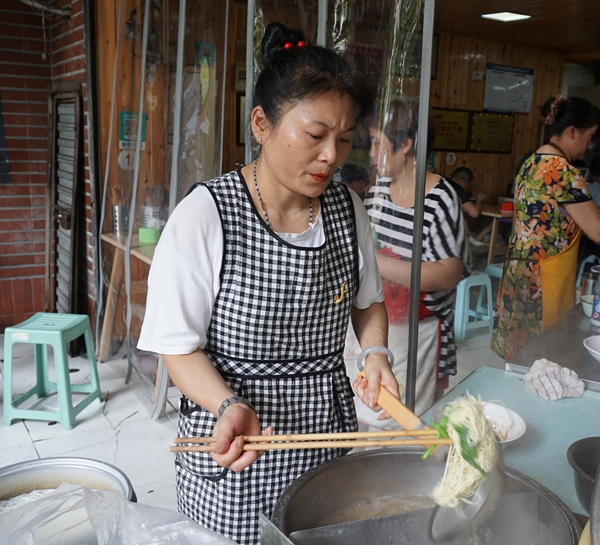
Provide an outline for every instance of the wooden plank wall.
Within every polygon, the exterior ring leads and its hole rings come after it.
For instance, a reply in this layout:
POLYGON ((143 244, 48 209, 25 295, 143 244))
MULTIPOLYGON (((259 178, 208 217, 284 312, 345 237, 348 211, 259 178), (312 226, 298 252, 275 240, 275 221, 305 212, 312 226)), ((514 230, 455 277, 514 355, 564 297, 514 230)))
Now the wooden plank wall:
POLYGON ((436 152, 436 171, 443 175, 450 175, 455 168, 464 165, 472 169, 475 175, 474 194, 484 191, 488 193, 487 203, 496 205, 498 197, 506 196, 506 189, 514 177, 515 162, 521 155, 539 147, 542 119, 539 109, 548 97, 560 93, 565 59, 558 53, 547 50, 481 40, 469 37, 441 33, 439 37, 439 43, 436 79, 431 82, 430 102, 432 107, 448 108, 481 111, 484 103, 485 81, 472 81, 473 71, 486 71, 486 62, 534 69, 533 102, 529 114, 515 114, 512 152, 508 154, 456 152, 456 163, 451 166, 446 164, 447 153, 436 152))
POLYGON ((227 173, 237 168, 236 163, 244 163, 245 157, 245 145, 238 145, 237 131, 240 130, 237 118, 238 112, 238 94, 243 91, 236 90, 236 73, 238 68, 245 69, 246 39, 246 25, 247 9, 245 0, 230 0, 229 19, 229 29, 227 49, 227 61, 225 85, 224 147, 222 161, 222 172, 227 173))
MULTIPOLYGON (((96 17, 99 41, 98 52, 98 65, 103 68, 98 72, 99 161, 102 183, 107 169, 108 196, 102 233, 112 232, 111 205, 116 203, 117 193, 130 198, 135 210, 135 221, 132 227, 135 236, 139 225, 140 211, 143 204, 168 208, 170 169, 169 153, 172 140, 177 33, 178 29, 179 2, 160 2, 163 12, 157 17, 153 10, 150 22, 163 46, 163 61, 154 67, 146 67, 142 76, 141 59, 142 28, 144 0, 124 0, 121 27, 117 29, 119 1, 114 0, 96 2, 96 17), (119 159, 119 112, 139 112, 139 94, 142 77, 145 82, 144 99, 144 111, 147 116, 145 149, 140 152, 139 183, 137 194, 132 196, 134 169, 124 169, 119 159), (117 57, 117 87, 113 139, 110 150, 110 164, 106 165, 112 96, 114 57, 117 57), (134 11, 135 41, 124 37, 124 25, 134 11), (162 188, 163 203, 148 202, 148 196, 158 194, 162 188), (121 36, 118 52, 116 48, 116 36, 121 36)), ((216 168, 215 151, 220 145, 221 96, 223 83, 225 11, 221 0, 196 0, 187 2, 184 59, 184 74, 194 76, 185 80, 183 117, 192 115, 194 104, 192 98, 205 75, 199 69, 197 46, 200 42, 215 45, 215 66, 208 69, 208 85, 201 92, 215 95, 216 101, 206 100, 195 121, 190 116, 183 124, 189 123, 194 137, 189 139, 187 150, 182 139, 178 160, 180 164, 179 195, 184 194, 191 184, 197 181, 194 165, 197 158, 202 164, 201 180, 211 179, 220 168, 216 168), (182 169, 190 169, 190 177, 181 174, 182 169), (189 98, 189 109, 184 105, 189 98)), ((117 313, 112 335, 114 349, 125 336, 124 308, 126 296, 122 293, 117 304, 117 313)), ((138 336, 145 305, 145 292, 132 295, 133 320, 131 329, 133 337, 138 336)), ((148 265, 133 257, 130 261, 132 282, 146 282, 149 270, 148 265)), ((105 286, 109 280, 113 261, 114 246, 103 244, 105 286)))
MULTIPOLYGON (((119 3, 114 1, 96 2, 96 16, 99 41, 97 50, 98 66, 105 68, 98 71, 99 165, 101 183, 104 184, 112 101, 113 72, 115 56, 118 55, 117 72, 117 90, 115 98, 115 113, 111 151, 111 161, 108 167, 108 195, 103 225, 99 226, 101 233, 112 231, 111 205, 118 203, 117 194, 128 197, 138 211, 147 193, 147 188, 165 183, 168 169, 165 155, 166 137, 165 84, 162 65, 158 66, 150 80, 145 82, 146 139, 145 150, 140 153, 139 188, 136 196, 131 196, 134 171, 119 167, 119 112, 138 112, 141 68, 142 12, 143 0, 123 0, 121 28, 117 28, 119 3), (136 39, 132 40, 124 37, 124 24, 132 15, 135 22, 136 39), (120 48, 116 50, 116 33, 120 32, 120 48)), ((125 295, 123 291, 119 298, 113 333, 116 338, 123 339, 126 331, 125 318, 125 295)), ((104 290, 109 282, 114 255, 114 247, 103 242, 103 263, 99 264, 104 270, 104 290)), ((133 257, 130 261, 132 281, 147 280, 149 266, 133 257)), ((145 294, 132 296, 132 308, 136 309, 145 302, 145 294)), ((134 309, 132 326, 137 329, 142 321, 134 309)), ((163 34, 168 25, 169 17, 163 13, 162 24, 163 34)), ((131 150, 129 157, 133 158, 135 150, 131 150)), ((134 228, 136 233, 138 226, 136 222, 134 228)))

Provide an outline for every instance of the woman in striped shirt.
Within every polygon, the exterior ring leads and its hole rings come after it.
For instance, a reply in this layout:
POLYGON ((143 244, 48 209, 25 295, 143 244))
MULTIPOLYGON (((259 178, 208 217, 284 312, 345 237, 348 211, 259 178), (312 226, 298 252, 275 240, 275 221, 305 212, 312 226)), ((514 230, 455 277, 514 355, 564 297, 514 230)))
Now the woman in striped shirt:
MULTIPOLYGON (((389 318, 389 346, 395 357, 394 372, 401 385, 406 381, 409 294, 414 227, 416 159, 415 152, 418 118, 418 101, 399 97, 392 105, 391 116, 383 131, 371 128, 371 158, 380 176, 364 202, 369 214, 377 247, 376 256, 384 287, 385 301, 389 318)), ((468 273, 469 254, 465 223, 460 201, 451 185, 441 176, 427 170, 424 209, 418 342, 418 358, 415 413, 422 415, 442 394, 450 375, 456 374, 456 354, 453 336, 453 311, 456 284, 468 273)), ((359 419, 373 427, 395 426, 389 421, 376 420, 359 406, 359 419)), ((434 118, 430 115, 427 144, 432 145, 435 137, 434 118)))

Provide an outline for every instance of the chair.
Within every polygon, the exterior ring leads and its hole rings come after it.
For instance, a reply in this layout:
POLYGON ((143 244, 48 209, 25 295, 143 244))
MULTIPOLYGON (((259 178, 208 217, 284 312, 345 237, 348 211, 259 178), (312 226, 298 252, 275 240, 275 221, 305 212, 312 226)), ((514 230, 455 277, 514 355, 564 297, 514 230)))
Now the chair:
POLYGON ((493 314, 492 295, 492 288, 490 276, 484 272, 474 271, 472 275, 460 281, 457 287, 456 295, 454 329, 454 334, 455 340, 461 342, 465 340, 467 330, 482 327, 488 327, 491 335, 493 314), (471 288, 479 288, 477 300, 474 310, 471 307, 471 288), (486 303, 482 302, 485 294, 487 299, 486 303))
POLYGON ((60 422, 65 430, 75 426, 75 416, 96 399, 102 399, 89 320, 88 316, 83 315, 42 313, 38 313, 29 319, 17 325, 5 329, 4 402, 4 425, 10 426, 15 419, 39 420, 60 422), (34 343, 36 376, 36 385, 13 401, 12 385, 13 365, 13 346, 17 343, 34 343), (71 384, 70 379, 67 349, 68 343, 80 337, 84 336, 89 366, 90 384, 71 384), (59 410, 33 408, 29 409, 18 408, 21 404, 35 394, 40 398, 48 397, 54 391, 58 393, 59 410), (54 354, 56 382, 50 382, 48 375, 48 360, 47 345, 51 346, 54 354), (72 393, 87 393, 74 407, 72 393))
POLYGON ((504 263, 491 263, 485 268, 485 273, 492 277, 494 277, 501 278, 503 273, 504 263))

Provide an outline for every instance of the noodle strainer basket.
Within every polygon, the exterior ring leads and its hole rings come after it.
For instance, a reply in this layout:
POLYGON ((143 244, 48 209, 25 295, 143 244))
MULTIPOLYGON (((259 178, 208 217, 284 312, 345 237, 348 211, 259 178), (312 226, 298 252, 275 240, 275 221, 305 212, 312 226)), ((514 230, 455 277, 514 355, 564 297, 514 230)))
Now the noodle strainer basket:
POLYGON ((436 506, 431 517, 428 532, 430 538, 437 542, 446 542, 473 535, 477 529, 484 525, 499 504, 507 480, 505 474, 502 456, 498 453, 497 462, 491 471, 484 477, 477 490, 470 500, 461 502, 457 508, 451 508, 436 506))

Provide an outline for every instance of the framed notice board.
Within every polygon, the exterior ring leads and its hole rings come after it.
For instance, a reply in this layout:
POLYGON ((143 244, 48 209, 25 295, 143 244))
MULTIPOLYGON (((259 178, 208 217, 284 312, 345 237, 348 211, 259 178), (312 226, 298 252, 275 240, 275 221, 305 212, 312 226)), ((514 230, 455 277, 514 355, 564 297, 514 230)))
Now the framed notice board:
POLYGON ((433 149, 437 151, 468 151, 468 143, 470 120, 470 112, 463 110, 443 109, 433 108, 435 118, 436 130, 436 134, 433 149))
POLYGON ((469 152, 510 153, 512 150, 512 145, 514 122, 514 114, 498 114, 473 112, 471 119, 471 135, 469 148, 469 152))

